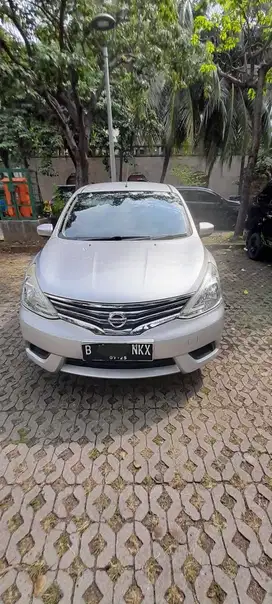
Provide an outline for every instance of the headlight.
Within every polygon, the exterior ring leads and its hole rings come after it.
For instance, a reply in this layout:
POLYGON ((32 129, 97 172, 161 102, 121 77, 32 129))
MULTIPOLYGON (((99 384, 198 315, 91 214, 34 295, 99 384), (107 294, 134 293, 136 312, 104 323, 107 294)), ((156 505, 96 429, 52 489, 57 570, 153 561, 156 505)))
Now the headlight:
POLYGON ((181 312, 180 318, 192 318, 207 312, 217 306, 222 300, 222 295, 218 270, 214 264, 209 263, 207 271, 202 283, 199 289, 192 297, 181 312))
POLYGON ((58 314, 48 299, 41 290, 38 283, 36 276, 36 266, 34 262, 28 269, 25 278, 23 285, 22 294, 22 304, 29 310, 37 314, 50 319, 58 319, 58 314))

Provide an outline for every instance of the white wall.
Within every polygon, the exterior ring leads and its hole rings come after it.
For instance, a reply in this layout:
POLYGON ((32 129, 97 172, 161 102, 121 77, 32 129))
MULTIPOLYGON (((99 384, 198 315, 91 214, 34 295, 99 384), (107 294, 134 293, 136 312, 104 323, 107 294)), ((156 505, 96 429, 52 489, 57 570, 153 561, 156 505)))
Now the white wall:
MULTIPOLYGON (((222 169, 219 159, 213 169, 210 180, 209 186, 223 196, 228 198, 228 195, 237 193, 237 187, 236 182, 239 178, 240 164, 240 158, 235 156, 230 169, 226 166, 222 169)), ((67 178, 74 169, 72 161, 68 158, 54 158, 52 163, 57 176, 51 177, 38 174, 41 191, 44 200, 51 199, 55 184, 65 184, 67 178)), ((136 157, 133 165, 124 164, 123 175, 124 181, 127 177, 127 172, 129 167, 129 173, 136 171, 144 173, 149 180, 157 183, 160 179, 163 161, 162 157, 151 157, 136 157)), ((183 184, 172 173, 172 169, 177 166, 189 166, 197 170, 205 172, 205 161, 199 156, 180 156, 171 158, 165 182, 176 185, 183 184)), ((89 182, 104 182, 109 180, 109 175, 106 170, 103 163, 102 158, 89 158, 89 182)), ((30 168, 38 171, 40 160, 33 158, 30 163, 30 168)), ((118 173, 119 161, 117 157, 117 175, 118 173)))

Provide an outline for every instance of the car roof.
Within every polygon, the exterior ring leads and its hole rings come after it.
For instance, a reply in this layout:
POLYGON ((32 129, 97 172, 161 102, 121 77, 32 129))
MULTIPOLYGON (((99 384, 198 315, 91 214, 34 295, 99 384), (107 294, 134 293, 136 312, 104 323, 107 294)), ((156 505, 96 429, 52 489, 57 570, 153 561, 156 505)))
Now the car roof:
POLYGON ((154 192, 156 191, 163 192, 167 192, 172 191, 173 188, 170 185, 166 184, 157 183, 141 181, 131 181, 127 182, 114 182, 98 183, 86 186, 80 189, 80 192, 93 192, 97 191, 102 192, 108 192, 133 191, 150 191, 154 192))
POLYGON ((175 188, 178 190, 197 190, 214 193, 216 192, 211 189, 203 186, 193 186, 179 185, 175 185, 175 188))

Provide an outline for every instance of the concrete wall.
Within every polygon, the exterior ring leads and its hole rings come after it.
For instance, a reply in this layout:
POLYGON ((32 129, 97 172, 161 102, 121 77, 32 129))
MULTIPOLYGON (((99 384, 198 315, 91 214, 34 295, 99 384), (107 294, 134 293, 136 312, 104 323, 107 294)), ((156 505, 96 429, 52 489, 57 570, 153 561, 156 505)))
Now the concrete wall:
POLYGON ((1 228, 3 236, 4 241, 8 243, 25 243, 30 245, 38 243, 40 244, 44 243, 44 239, 37 234, 37 226, 42 223, 46 222, 46 219, 34 220, 16 220, 5 220, 1 221, 1 228))
MULTIPOLYGON (((211 174, 209 186, 224 197, 237 193, 237 185, 234 183, 239 179, 240 163, 240 157, 234 157, 230 170, 225 166, 223 171, 219 160, 215 165, 211 174)), ((53 177, 45 176, 39 173, 39 181, 42 195, 44 200, 51 199, 55 184, 65 184, 67 177, 75 170, 72 161, 68 158, 53 158, 53 167, 57 175, 53 177)), ((134 163, 129 165, 125 164, 124 169, 123 179, 127 179, 127 173, 138 171, 145 174, 149 181, 159 182, 162 169, 163 158, 151 156, 149 157, 136 157, 134 163)), ((205 172, 205 161, 199 156, 185 156, 180 157, 173 157, 171 160, 165 182, 176 185, 183 184, 172 173, 173 168, 180 166, 190 166, 191 168, 205 172)), ((89 158, 89 182, 104 182, 109 180, 109 175, 106 170, 103 163, 102 158, 89 158)), ((30 167, 38 172, 39 169, 39 159, 32 158, 30 167)), ((119 161, 117 157, 117 173, 118 175, 119 161)))

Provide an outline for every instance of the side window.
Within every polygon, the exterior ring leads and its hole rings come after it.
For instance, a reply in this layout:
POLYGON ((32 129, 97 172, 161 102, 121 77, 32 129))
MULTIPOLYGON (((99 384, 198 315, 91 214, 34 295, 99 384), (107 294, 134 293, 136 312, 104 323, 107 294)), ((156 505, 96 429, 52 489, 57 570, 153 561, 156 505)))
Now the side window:
POLYGON ((211 193, 207 191, 198 191, 197 194, 197 201, 205 203, 219 203, 220 201, 219 197, 215 194, 211 193))
POLYGON ((220 197, 216 194, 212 193, 208 191, 195 189, 180 189, 180 192, 186 202, 205 203, 220 203, 220 197))
POLYGON ((179 191, 186 203, 188 202, 192 202, 197 201, 196 193, 198 193, 195 190, 191 189, 179 189, 179 191))

